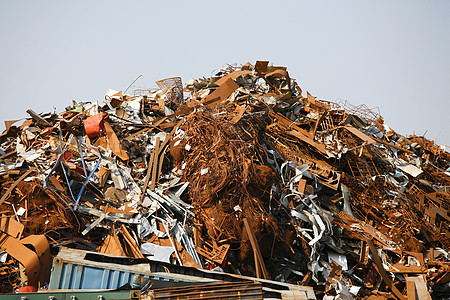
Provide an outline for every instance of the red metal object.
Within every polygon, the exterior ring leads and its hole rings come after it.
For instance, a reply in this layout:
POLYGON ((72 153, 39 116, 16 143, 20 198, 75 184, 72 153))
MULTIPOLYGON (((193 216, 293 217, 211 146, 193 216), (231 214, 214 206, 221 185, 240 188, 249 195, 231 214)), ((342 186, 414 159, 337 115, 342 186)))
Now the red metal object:
MULTIPOLYGON (((62 153, 63 157, 63 161, 66 166, 71 169, 82 175, 85 175, 84 171, 81 167, 74 163, 68 161, 73 158, 73 153, 69 151, 65 151, 62 153)), ((58 159, 61 154, 60 154, 57 157, 58 159)))
MULTIPOLYGON (((63 161, 65 161, 70 160, 73 156, 72 152, 68 151, 65 151, 62 153, 63 157, 63 161)), ((57 156, 57 160, 59 158, 61 154, 58 154, 57 156)))
POLYGON ((87 134, 89 138, 93 138, 97 136, 103 132, 104 130, 104 121, 108 116, 109 115, 101 111, 101 113, 91 116, 84 120, 84 125, 86 133, 87 134))
POLYGON ((19 288, 18 293, 33 293, 38 291, 37 288, 36 288, 32 286, 26 286, 19 288))

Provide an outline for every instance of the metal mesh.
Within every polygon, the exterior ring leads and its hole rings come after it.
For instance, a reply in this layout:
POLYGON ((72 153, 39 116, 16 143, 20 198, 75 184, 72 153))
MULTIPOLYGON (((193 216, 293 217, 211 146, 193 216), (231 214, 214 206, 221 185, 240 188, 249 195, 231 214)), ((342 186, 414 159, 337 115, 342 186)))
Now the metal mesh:
POLYGON ((377 122, 380 118, 381 116, 378 107, 373 108, 369 108, 364 104, 358 105, 356 106, 351 104, 346 100, 342 101, 339 101, 339 105, 347 111, 347 113, 351 114, 358 115, 368 120, 377 122))
POLYGON ((171 101, 178 103, 182 103, 184 99, 183 98, 183 92, 182 79, 179 77, 173 77, 171 78, 164 79, 157 81, 156 82, 156 83, 160 89, 169 88, 169 90, 166 96, 167 96, 168 100, 171 101))
POLYGON ((149 89, 134 89, 133 91, 134 97, 144 96, 149 94, 152 91, 149 89))

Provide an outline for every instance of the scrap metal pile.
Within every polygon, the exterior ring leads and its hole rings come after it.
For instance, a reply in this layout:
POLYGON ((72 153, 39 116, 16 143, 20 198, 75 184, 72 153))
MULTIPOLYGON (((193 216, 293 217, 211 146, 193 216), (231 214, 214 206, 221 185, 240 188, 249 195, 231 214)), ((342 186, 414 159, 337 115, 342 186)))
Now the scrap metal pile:
MULTIPOLYGON (((0 231, 0 289, 2 293, 11 293, 24 286, 53 288, 51 281, 63 281, 61 274, 56 274, 55 257, 60 249, 102 254, 106 257, 130 257, 142 263, 147 260, 162 262, 167 272, 174 273, 175 265, 213 271, 200 274, 226 274, 289 284, 305 287, 302 299, 438 299, 450 294, 450 216, 448 212, 450 203, 450 154, 433 142, 418 136, 403 137, 387 126, 377 111, 366 107, 320 100, 301 89, 284 67, 275 67, 263 61, 223 69, 213 76, 189 81, 183 89, 180 77, 158 81, 158 90, 136 90, 133 96, 110 89, 102 102, 74 103, 63 112, 38 114, 29 109, 30 118, 17 127, 15 121, 5 122, 7 128, 0 137, 0 231)), ((150 293, 151 283, 137 286, 150 293)), ((270 289, 266 288, 260 296, 268 297, 270 289)))

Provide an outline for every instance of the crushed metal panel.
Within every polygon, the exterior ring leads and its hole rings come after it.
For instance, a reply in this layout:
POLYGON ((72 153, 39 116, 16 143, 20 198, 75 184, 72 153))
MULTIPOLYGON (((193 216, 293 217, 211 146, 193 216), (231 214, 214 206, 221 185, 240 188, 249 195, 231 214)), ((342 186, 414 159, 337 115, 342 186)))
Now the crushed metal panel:
POLYGON ((216 299, 220 298, 239 299, 245 300, 248 299, 263 299, 263 292, 261 284, 257 282, 240 282, 236 283, 215 283, 204 285, 162 289, 157 289, 149 292, 152 299, 189 299, 193 300, 200 299, 216 299))
POLYGON ((26 247, 17 239, 8 235, 4 234, 0 238, 0 249, 5 251, 24 266, 26 270, 27 280, 28 280, 27 285, 37 287, 39 275, 39 271, 40 267, 39 259, 36 253, 26 247))
POLYGON ((50 251, 50 246, 47 239, 44 235, 32 235, 27 237, 20 240, 23 245, 31 245, 34 249, 37 255, 39 262, 40 267, 39 274, 39 281, 42 283, 48 282, 49 278, 50 278, 51 264, 52 259, 50 251))
POLYGON ((246 76, 252 74, 252 72, 250 71, 245 70, 241 71, 235 71, 228 74, 220 78, 216 81, 213 83, 215 84, 219 86, 220 86, 225 83, 228 79, 236 80, 238 77, 242 76, 246 76))
POLYGON ((269 64, 269 61, 256 61, 255 65, 255 69, 259 72, 263 73, 267 71, 267 68, 269 64))
POLYGON ((144 284, 149 281, 153 283, 152 287, 156 289, 160 288, 213 283, 256 281, 262 284, 263 290, 275 293, 282 296, 285 293, 299 295, 307 295, 307 299, 316 299, 313 288, 308 286, 301 286, 280 282, 238 275, 192 268, 151 261, 147 263, 138 263, 144 259, 135 259, 131 258, 137 264, 123 264, 113 263, 109 261, 104 262, 84 259, 87 255, 106 258, 113 261, 118 260, 129 260, 130 258, 120 257, 109 255, 102 255, 98 253, 80 250, 66 248, 62 247, 53 262, 53 269, 50 280, 49 289, 59 289, 63 288, 72 289, 82 289, 87 287, 93 289, 92 285, 96 285, 95 289, 113 288, 117 288, 126 283, 133 284, 132 282, 144 284), (165 270, 162 272, 152 272, 152 270, 165 270), (92 277, 93 283, 86 284, 92 277))
POLYGON ((239 86, 235 81, 230 78, 226 81, 218 88, 204 98, 203 103, 204 104, 212 108, 214 108, 218 102, 222 101, 228 98, 235 90, 239 88, 239 86))
POLYGON ((416 177, 423 173, 423 170, 413 165, 408 163, 402 159, 393 159, 392 161, 394 165, 402 171, 414 177, 416 177))
POLYGON ((1 216, 0 221, 0 231, 4 232, 15 238, 19 238, 21 236, 24 229, 24 225, 23 224, 16 221, 13 217, 9 218, 1 216))
MULTIPOLYGON (((62 247, 53 262, 52 274, 50 278, 49 289, 115 289, 127 284, 140 286, 151 280, 154 287, 175 286, 190 284, 212 282, 217 282, 217 280, 177 274, 156 272, 151 272, 151 261, 148 263, 139 263, 131 265, 120 264, 116 264, 109 262, 101 262, 86 260, 85 255, 91 253, 96 254, 98 253, 66 248, 62 247)), ((102 256, 114 259, 118 257, 106 255, 102 256)))
POLYGON ((129 159, 129 157, 128 153, 124 150, 123 150, 120 142, 112 127, 109 123, 105 121, 104 126, 106 133, 108 141, 108 145, 114 154, 121 158, 121 159, 125 161, 129 159))

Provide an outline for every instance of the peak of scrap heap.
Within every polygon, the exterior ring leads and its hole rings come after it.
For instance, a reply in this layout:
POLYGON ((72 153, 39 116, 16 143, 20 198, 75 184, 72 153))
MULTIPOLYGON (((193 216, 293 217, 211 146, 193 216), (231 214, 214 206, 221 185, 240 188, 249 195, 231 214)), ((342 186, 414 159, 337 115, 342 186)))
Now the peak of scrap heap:
POLYGON ((38 113, 28 110, 30 117, 22 122, 5 122, 6 130, 0 135, 0 292, 7 293, 28 291, 53 292, 84 289, 116 289, 127 284, 140 298, 159 299, 167 294, 181 298, 188 293, 199 298, 209 293, 246 298, 322 299, 441 299, 450 293, 449 251, 450 247, 450 154, 441 146, 421 136, 402 136, 386 124, 377 109, 318 99, 302 89, 284 67, 271 66, 266 60, 222 68, 213 77, 190 80, 184 87, 179 76, 158 81, 158 89, 148 90, 137 89, 127 94, 111 89, 99 102, 74 102, 61 113, 38 113))

